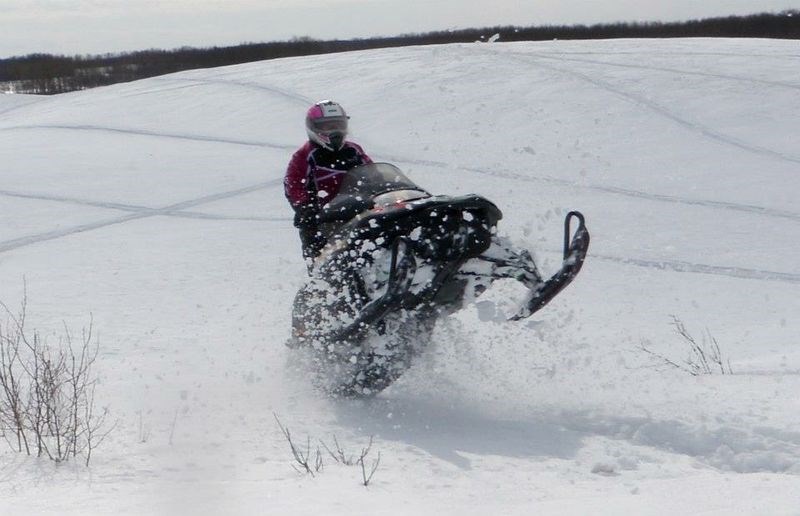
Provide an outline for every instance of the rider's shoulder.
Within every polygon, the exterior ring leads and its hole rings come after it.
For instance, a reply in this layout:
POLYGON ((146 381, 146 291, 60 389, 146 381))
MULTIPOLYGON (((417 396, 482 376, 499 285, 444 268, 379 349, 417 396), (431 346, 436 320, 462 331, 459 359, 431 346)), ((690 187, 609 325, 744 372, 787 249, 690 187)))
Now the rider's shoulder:
POLYGON ((311 143, 307 141, 296 150, 292 155, 292 161, 303 161, 307 160, 309 156, 313 153, 314 147, 311 143))
POLYGON ((315 150, 321 147, 310 141, 306 141, 305 143, 298 148, 295 154, 302 154, 307 155, 311 153, 315 150))

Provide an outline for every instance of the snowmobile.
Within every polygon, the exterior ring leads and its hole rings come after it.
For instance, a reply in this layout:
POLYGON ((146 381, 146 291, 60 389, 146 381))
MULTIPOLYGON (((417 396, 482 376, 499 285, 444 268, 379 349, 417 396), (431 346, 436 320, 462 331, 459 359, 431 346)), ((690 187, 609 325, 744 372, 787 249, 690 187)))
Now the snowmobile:
POLYGON ((291 348, 305 351, 314 364, 315 383, 330 393, 349 396, 369 396, 384 390, 405 371, 430 340, 436 320, 455 311, 487 289, 496 279, 515 279, 527 287, 527 297, 511 320, 525 319, 540 310, 574 279, 582 267, 591 239, 582 214, 571 210, 565 217, 563 262, 559 270, 547 280, 542 277, 529 251, 514 248, 508 239, 497 236, 496 225, 503 215, 498 207, 486 198, 474 194, 458 196, 433 195, 415 184, 391 163, 374 163, 350 169, 336 196, 319 213, 320 229, 327 243, 313 263, 309 279, 297 293, 293 304, 291 348), (577 221, 574 234, 570 226, 577 221))

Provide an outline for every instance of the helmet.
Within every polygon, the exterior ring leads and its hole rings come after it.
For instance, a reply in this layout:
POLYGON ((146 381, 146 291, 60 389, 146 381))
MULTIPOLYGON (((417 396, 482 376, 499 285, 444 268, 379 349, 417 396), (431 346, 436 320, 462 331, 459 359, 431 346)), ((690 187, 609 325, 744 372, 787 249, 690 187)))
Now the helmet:
POLYGON ((338 151, 344 144, 347 133, 349 119, 344 110, 338 103, 328 100, 318 102, 310 107, 307 113, 305 122, 308 135, 310 140, 331 151, 338 151))

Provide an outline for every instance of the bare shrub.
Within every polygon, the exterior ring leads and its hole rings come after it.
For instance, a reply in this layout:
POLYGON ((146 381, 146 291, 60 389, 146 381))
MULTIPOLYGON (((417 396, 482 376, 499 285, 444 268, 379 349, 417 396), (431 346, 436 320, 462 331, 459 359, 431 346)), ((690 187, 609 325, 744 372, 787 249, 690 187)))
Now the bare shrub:
MULTIPOLYGON (((369 443, 363 448, 358 456, 345 452, 334 434, 333 438, 334 446, 330 448, 323 440, 318 441, 321 446, 336 463, 348 466, 360 466, 362 477, 362 485, 368 486, 380 463, 380 452, 377 453, 377 457, 367 468, 366 459, 372 449, 374 437, 370 436, 369 443)), ((298 446, 292 438, 290 430, 281 423, 278 417, 274 414, 277 424, 289 444, 292 455, 297 465, 292 465, 297 471, 308 473, 313 477, 324 469, 324 461, 319 446, 312 450, 311 437, 306 438, 305 446, 298 446)))
POLYGON ((641 350, 655 357, 665 364, 686 372, 694 376, 714 374, 733 374, 729 359, 724 359, 718 341, 707 329, 700 342, 689 332, 679 317, 672 315, 672 323, 676 332, 689 349, 689 356, 681 361, 675 361, 662 354, 653 351, 643 342, 640 346, 641 350))
POLYGON ((332 450, 322 439, 320 442, 324 448, 335 462, 348 466, 352 466, 358 464, 358 459, 354 455, 350 455, 345 452, 340 445, 336 436, 333 434, 334 450, 332 450))
POLYGON ((380 463, 380 452, 378 452, 376 460, 372 461, 369 474, 367 474, 367 468, 365 464, 365 460, 372 447, 373 441, 372 435, 366 448, 363 448, 358 462, 361 466, 362 478, 362 483, 366 488, 369 484, 380 463))
POLYGON ((333 459, 338 463, 348 466, 360 465, 362 474, 362 484, 366 487, 370 482, 380 463, 380 452, 378 452, 377 457, 371 464, 369 473, 367 473, 367 468, 365 462, 366 457, 370 453, 373 443, 373 438, 371 435, 368 445, 362 449, 358 458, 345 452, 340 445, 336 436, 334 434, 333 439, 335 449, 333 451, 324 441, 320 441, 323 447, 333 459))
POLYGON ((295 461, 300 467, 300 469, 293 465, 294 468, 299 471, 304 471, 313 477, 315 473, 321 472, 324 467, 321 450, 317 446, 316 450, 316 454, 312 463, 311 437, 307 436, 305 450, 295 444, 291 436, 290 430, 286 427, 284 427, 276 415, 274 415, 277 423, 283 434, 289 443, 291 452, 295 461))
POLYGON ((95 408, 95 389, 98 381, 91 371, 98 354, 99 345, 92 335, 93 325, 91 318, 88 329, 83 329, 79 339, 75 339, 66 326, 55 344, 48 343, 37 330, 29 330, 26 326, 27 296, 23 296, 20 310, 16 315, 0 301, 0 307, 6 316, 6 324, 0 324, 0 430, 11 448, 19 452, 48 458, 58 463, 83 455, 87 467, 93 451, 112 430, 106 427, 107 408, 97 414, 95 408))

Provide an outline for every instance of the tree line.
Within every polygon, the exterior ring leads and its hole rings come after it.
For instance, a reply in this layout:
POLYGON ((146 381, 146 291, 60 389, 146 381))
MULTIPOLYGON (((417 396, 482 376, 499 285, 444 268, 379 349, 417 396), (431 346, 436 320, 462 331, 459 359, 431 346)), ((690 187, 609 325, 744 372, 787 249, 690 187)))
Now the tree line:
POLYGON ((629 38, 728 37, 800 39, 800 9, 776 13, 763 13, 744 16, 731 16, 679 22, 642 22, 587 25, 522 27, 502 26, 409 34, 399 36, 344 40, 318 40, 306 37, 280 42, 250 43, 233 46, 202 48, 185 47, 169 50, 154 49, 127 53, 75 56, 33 54, 0 60, 0 91, 13 91, 19 93, 55 94, 141 79, 191 69, 216 67, 270 59, 379 48, 484 41, 496 33, 502 41, 524 41, 629 38))

